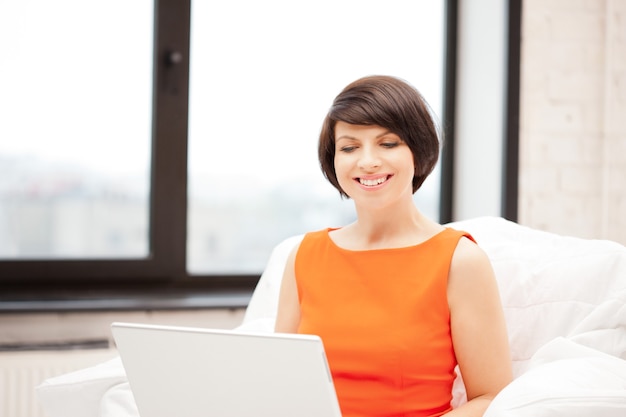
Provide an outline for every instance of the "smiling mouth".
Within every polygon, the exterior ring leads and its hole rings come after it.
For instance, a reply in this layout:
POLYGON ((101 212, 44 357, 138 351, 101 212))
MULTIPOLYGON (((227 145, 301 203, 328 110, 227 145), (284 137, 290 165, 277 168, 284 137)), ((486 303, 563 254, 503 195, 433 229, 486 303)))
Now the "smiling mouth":
POLYGON ((364 186, 371 187, 373 187, 381 184, 385 182, 389 179, 389 175, 384 177, 380 177, 375 179, 368 179, 358 178, 359 183, 364 186))

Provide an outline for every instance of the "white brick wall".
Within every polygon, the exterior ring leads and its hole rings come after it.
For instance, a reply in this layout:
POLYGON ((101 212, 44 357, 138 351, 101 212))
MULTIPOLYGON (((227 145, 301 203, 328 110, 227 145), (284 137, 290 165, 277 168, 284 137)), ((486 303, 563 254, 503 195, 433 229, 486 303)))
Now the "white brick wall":
POLYGON ((626 245, 626 0, 524 0, 522 22, 520 129, 520 177, 519 222, 542 230, 588 238, 612 239, 626 245))

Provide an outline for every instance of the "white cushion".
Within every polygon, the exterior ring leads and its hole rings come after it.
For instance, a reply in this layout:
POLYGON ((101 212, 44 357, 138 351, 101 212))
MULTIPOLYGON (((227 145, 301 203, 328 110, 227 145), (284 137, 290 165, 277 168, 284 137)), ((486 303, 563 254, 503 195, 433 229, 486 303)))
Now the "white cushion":
POLYGON ((126 376, 120 358, 116 357, 101 364, 47 379, 36 388, 37 397, 47 417, 100 417, 100 404, 104 394, 113 387, 126 382, 126 376))
POLYGON ((533 358, 530 370, 516 379, 497 395, 483 417, 550 417, 557 416, 580 417, 622 417, 626 415, 626 361, 616 357, 578 345, 566 339, 558 338, 539 350, 533 358))
POLYGON ((110 388, 104 393, 100 402, 100 409, 98 417, 140 417, 133 395, 128 382, 124 382, 116 385, 110 388))

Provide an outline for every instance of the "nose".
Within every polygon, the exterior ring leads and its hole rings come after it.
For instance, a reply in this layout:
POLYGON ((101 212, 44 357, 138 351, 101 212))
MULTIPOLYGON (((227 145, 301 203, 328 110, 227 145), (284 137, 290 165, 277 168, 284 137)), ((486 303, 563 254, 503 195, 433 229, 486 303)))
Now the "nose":
POLYGON ((376 169, 381 166, 381 162, 380 158, 378 154, 374 148, 369 146, 363 146, 358 163, 359 168, 365 171, 371 171, 376 169))

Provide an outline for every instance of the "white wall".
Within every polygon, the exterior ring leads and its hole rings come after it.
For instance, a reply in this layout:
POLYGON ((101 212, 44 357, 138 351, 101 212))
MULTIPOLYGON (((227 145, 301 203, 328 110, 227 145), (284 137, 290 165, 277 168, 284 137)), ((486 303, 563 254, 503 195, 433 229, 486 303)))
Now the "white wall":
POLYGON ((626 0, 557 1, 525 0, 523 6, 520 84, 520 175, 519 220, 522 224, 551 232, 586 238, 607 239, 626 244, 626 116, 626 8, 626 0))

